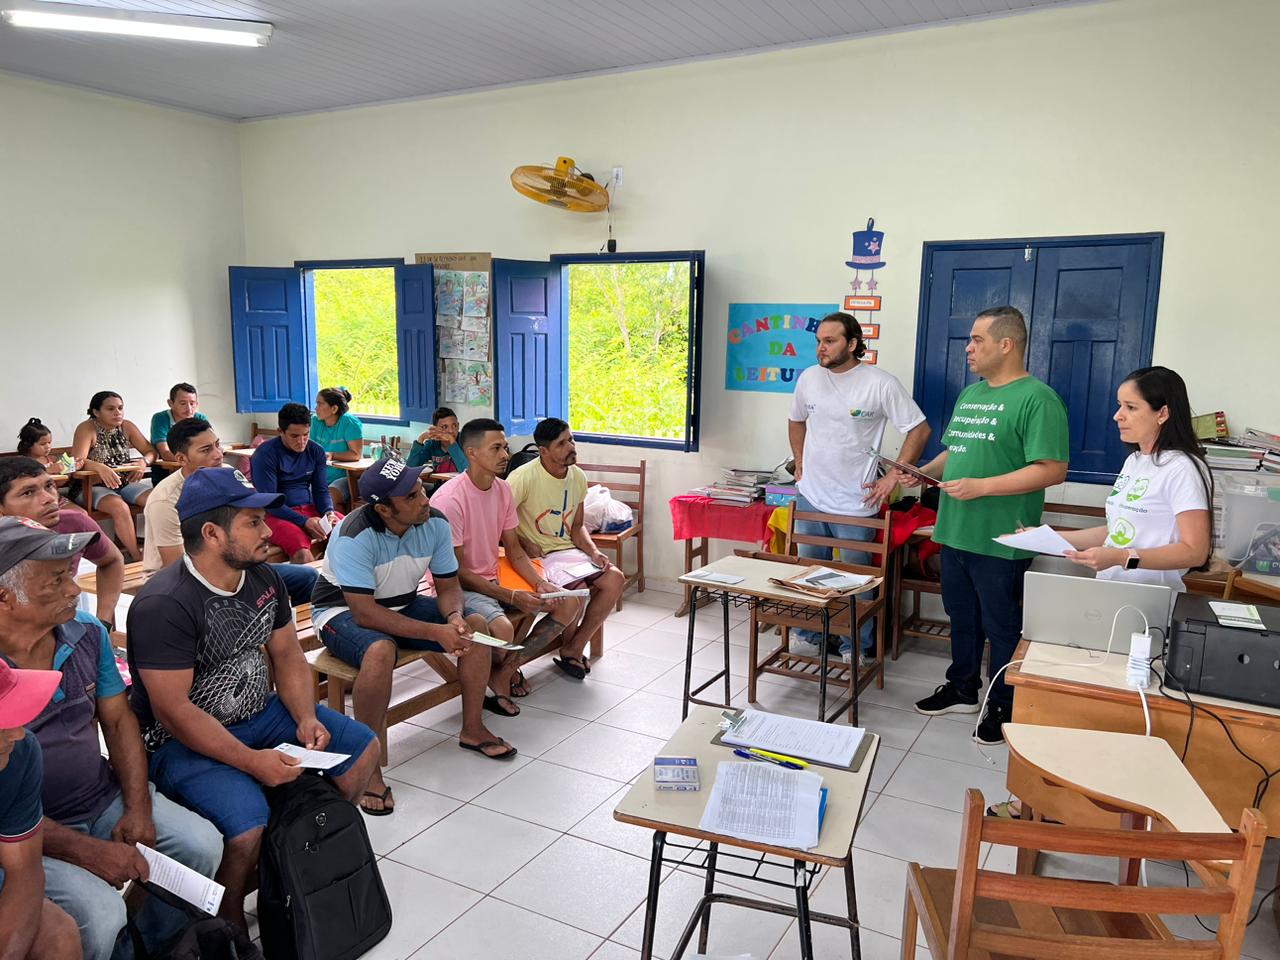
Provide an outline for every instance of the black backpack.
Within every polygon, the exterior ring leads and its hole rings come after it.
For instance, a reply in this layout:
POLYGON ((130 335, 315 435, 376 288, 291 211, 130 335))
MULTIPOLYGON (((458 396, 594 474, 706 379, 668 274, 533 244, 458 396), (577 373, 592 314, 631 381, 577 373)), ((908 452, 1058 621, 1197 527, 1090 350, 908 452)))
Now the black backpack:
POLYGON ((511 474, 519 467, 532 461, 539 459, 537 443, 530 443, 525 445, 522 449, 511 455, 505 474, 503 476, 504 479, 509 478, 511 474))
POLYGON ((219 917, 213 916, 149 882, 143 882, 148 894, 187 914, 192 920, 159 951, 148 951, 131 917, 128 922, 128 931, 133 943, 135 960, 264 960, 263 954, 242 929, 219 917))
POLYGON ((323 776, 306 772, 292 782, 266 791, 272 811, 263 839, 259 865, 258 919, 263 953, 272 960, 354 960, 387 936, 392 922, 391 907, 380 876, 361 813, 323 776))

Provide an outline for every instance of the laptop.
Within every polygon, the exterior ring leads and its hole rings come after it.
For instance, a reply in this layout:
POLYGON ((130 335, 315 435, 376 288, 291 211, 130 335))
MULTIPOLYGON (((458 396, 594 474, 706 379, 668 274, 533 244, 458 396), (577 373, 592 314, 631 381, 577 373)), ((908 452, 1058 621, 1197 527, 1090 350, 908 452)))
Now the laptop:
POLYGON ((1168 634, 1176 592, 1168 586, 1099 579, 1093 577, 1029 570, 1024 577, 1023 635, 1025 639, 1101 651, 1107 650, 1110 639, 1110 652, 1128 655, 1131 635, 1144 629, 1143 616, 1133 609, 1120 609, 1127 606, 1140 609, 1152 629, 1152 651, 1161 651, 1168 634), (1115 623, 1114 636, 1111 640, 1113 619, 1115 623))

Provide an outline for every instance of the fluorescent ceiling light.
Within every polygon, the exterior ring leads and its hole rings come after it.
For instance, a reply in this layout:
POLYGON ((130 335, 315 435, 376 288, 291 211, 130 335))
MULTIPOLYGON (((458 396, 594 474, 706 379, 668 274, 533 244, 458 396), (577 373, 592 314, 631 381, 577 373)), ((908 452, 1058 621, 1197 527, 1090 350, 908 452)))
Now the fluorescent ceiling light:
POLYGON ((0 11, 6 21, 15 26, 151 38, 170 39, 253 47, 268 44, 273 28, 272 23, 191 16, 161 14, 57 3, 47 3, 38 8, 25 7, 0 11))

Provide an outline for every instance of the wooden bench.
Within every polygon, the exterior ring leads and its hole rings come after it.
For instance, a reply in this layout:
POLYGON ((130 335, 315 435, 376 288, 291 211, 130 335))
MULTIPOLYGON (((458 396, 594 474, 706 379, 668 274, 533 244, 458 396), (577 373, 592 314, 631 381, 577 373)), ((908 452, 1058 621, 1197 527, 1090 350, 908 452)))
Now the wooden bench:
MULTIPOLYGON (((441 679, 441 683, 423 692, 389 705, 384 722, 376 731, 381 749, 380 766, 386 766, 388 762, 387 728, 461 695, 461 686, 454 660, 445 653, 399 648, 394 670, 422 661, 426 662, 441 679)), ((360 670, 335 657, 317 641, 313 648, 304 647, 306 658, 313 672, 317 702, 327 701, 328 707, 340 713, 346 713, 346 696, 358 677, 360 670)), ((515 630, 514 637, 517 644, 523 642, 535 620, 534 616, 522 613, 510 615, 515 630)), ((558 649, 560 645, 558 638, 521 664, 558 649)))
MULTIPOLYGON (((641 594, 645 589, 643 535, 645 500, 646 460, 640 459, 638 466, 594 463, 579 463, 580 468, 587 474, 589 484, 606 486, 614 499, 631 507, 635 518, 632 527, 617 533, 591 533, 592 540, 600 550, 612 552, 615 565, 624 572, 626 579, 624 590, 634 583, 641 594), (635 541, 636 571, 630 575, 626 574, 623 562, 624 545, 631 540, 635 541)), ((615 608, 621 611, 623 602, 620 594, 615 608)))

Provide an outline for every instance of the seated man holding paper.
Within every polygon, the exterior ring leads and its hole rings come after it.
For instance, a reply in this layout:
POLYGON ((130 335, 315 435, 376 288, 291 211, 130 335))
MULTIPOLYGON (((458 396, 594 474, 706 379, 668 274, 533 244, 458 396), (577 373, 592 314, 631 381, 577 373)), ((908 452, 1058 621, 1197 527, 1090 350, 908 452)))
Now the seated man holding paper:
MULTIPOLYGON (((441 485, 430 501, 448 520, 458 561, 466 614, 484 617, 487 633, 511 643, 515 632, 506 612, 547 613, 529 633, 523 645, 525 657, 543 648, 577 620, 583 607, 576 597, 542 598, 566 592, 545 578, 539 565, 528 558, 517 535, 518 519, 511 487, 501 477, 511 457, 502 424, 489 418, 470 420, 457 436, 469 462, 465 472, 441 485), (505 586, 499 570, 504 561, 509 569, 505 586), (499 557, 499 543, 505 550, 505 558, 499 557)), ((518 670, 521 652, 510 652, 489 681, 499 701, 529 693, 518 670)), ((512 715, 519 712, 512 703, 509 708, 512 715)))
POLYGON ((185 555, 153 576, 136 596, 128 614, 129 664, 134 680, 131 698, 150 757, 150 771, 159 791, 210 819, 222 837, 222 859, 214 878, 226 888, 217 915, 245 928, 243 901, 254 877, 269 807, 262 788, 295 780, 304 770, 297 760, 273 748, 290 744, 341 754, 346 758, 327 771, 337 788, 352 801, 363 791, 380 759, 374 733, 361 723, 315 703, 311 673, 298 642, 284 584, 266 561, 270 538, 265 509, 280 504, 280 495, 259 493, 229 469, 199 469, 186 480, 177 504, 185 555), (277 692, 271 692, 268 662, 277 692))
POLYGON ((516 501, 519 539, 529 557, 541 558, 545 579, 564 589, 589 588, 590 598, 580 624, 564 629, 561 657, 554 661, 563 672, 575 679, 583 679, 591 668, 584 653, 587 643, 602 626, 609 611, 615 606, 626 582, 623 573, 602 554, 585 528, 583 506, 588 485, 585 473, 578 467, 575 443, 567 422, 553 417, 539 422, 533 434, 540 458, 515 469, 507 479, 516 501))
MULTIPOLYGON (((313 621, 328 651, 360 670, 352 690, 354 716, 376 729, 384 725, 399 646, 457 656, 463 715, 459 746, 494 759, 511 759, 517 750, 485 727, 482 716, 484 706, 509 716, 498 698, 485 699, 492 665, 491 647, 473 641, 473 632, 486 628, 483 616, 466 616, 448 520, 432 508, 420 478, 424 467, 410 467, 399 457, 383 456, 360 476, 359 493, 365 504, 347 516, 333 534, 313 596, 313 621), (437 596, 419 595, 419 585, 428 570, 432 575, 437 596)), ((376 769, 360 804, 369 815, 386 815, 394 809, 391 792, 376 769)))
MULTIPOLYGON (((127 881, 148 879, 148 865, 135 843, 158 850, 210 878, 219 862, 222 842, 213 826, 203 818, 157 794, 148 782, 146 753, 105 628, 94 617, 76 610, 77 585, 71 559, 97 539, 99 533, 54 534, 32 520, 4 518, 0 520, 0 654, 12 667, 61 671, 61 679, 48 704, 26 726, 39 742, 43 753, 43 859, 46 895, 76 920, 86 960, 109 960, 124 929, 127 915, 119 890, 127 881), (100 753, 99 733, 107 747, 107 758, 100 753)), ((161 947, 187 923, 186 914, 155 899, 149 899, 136 920, 148 948, 161 947)))

